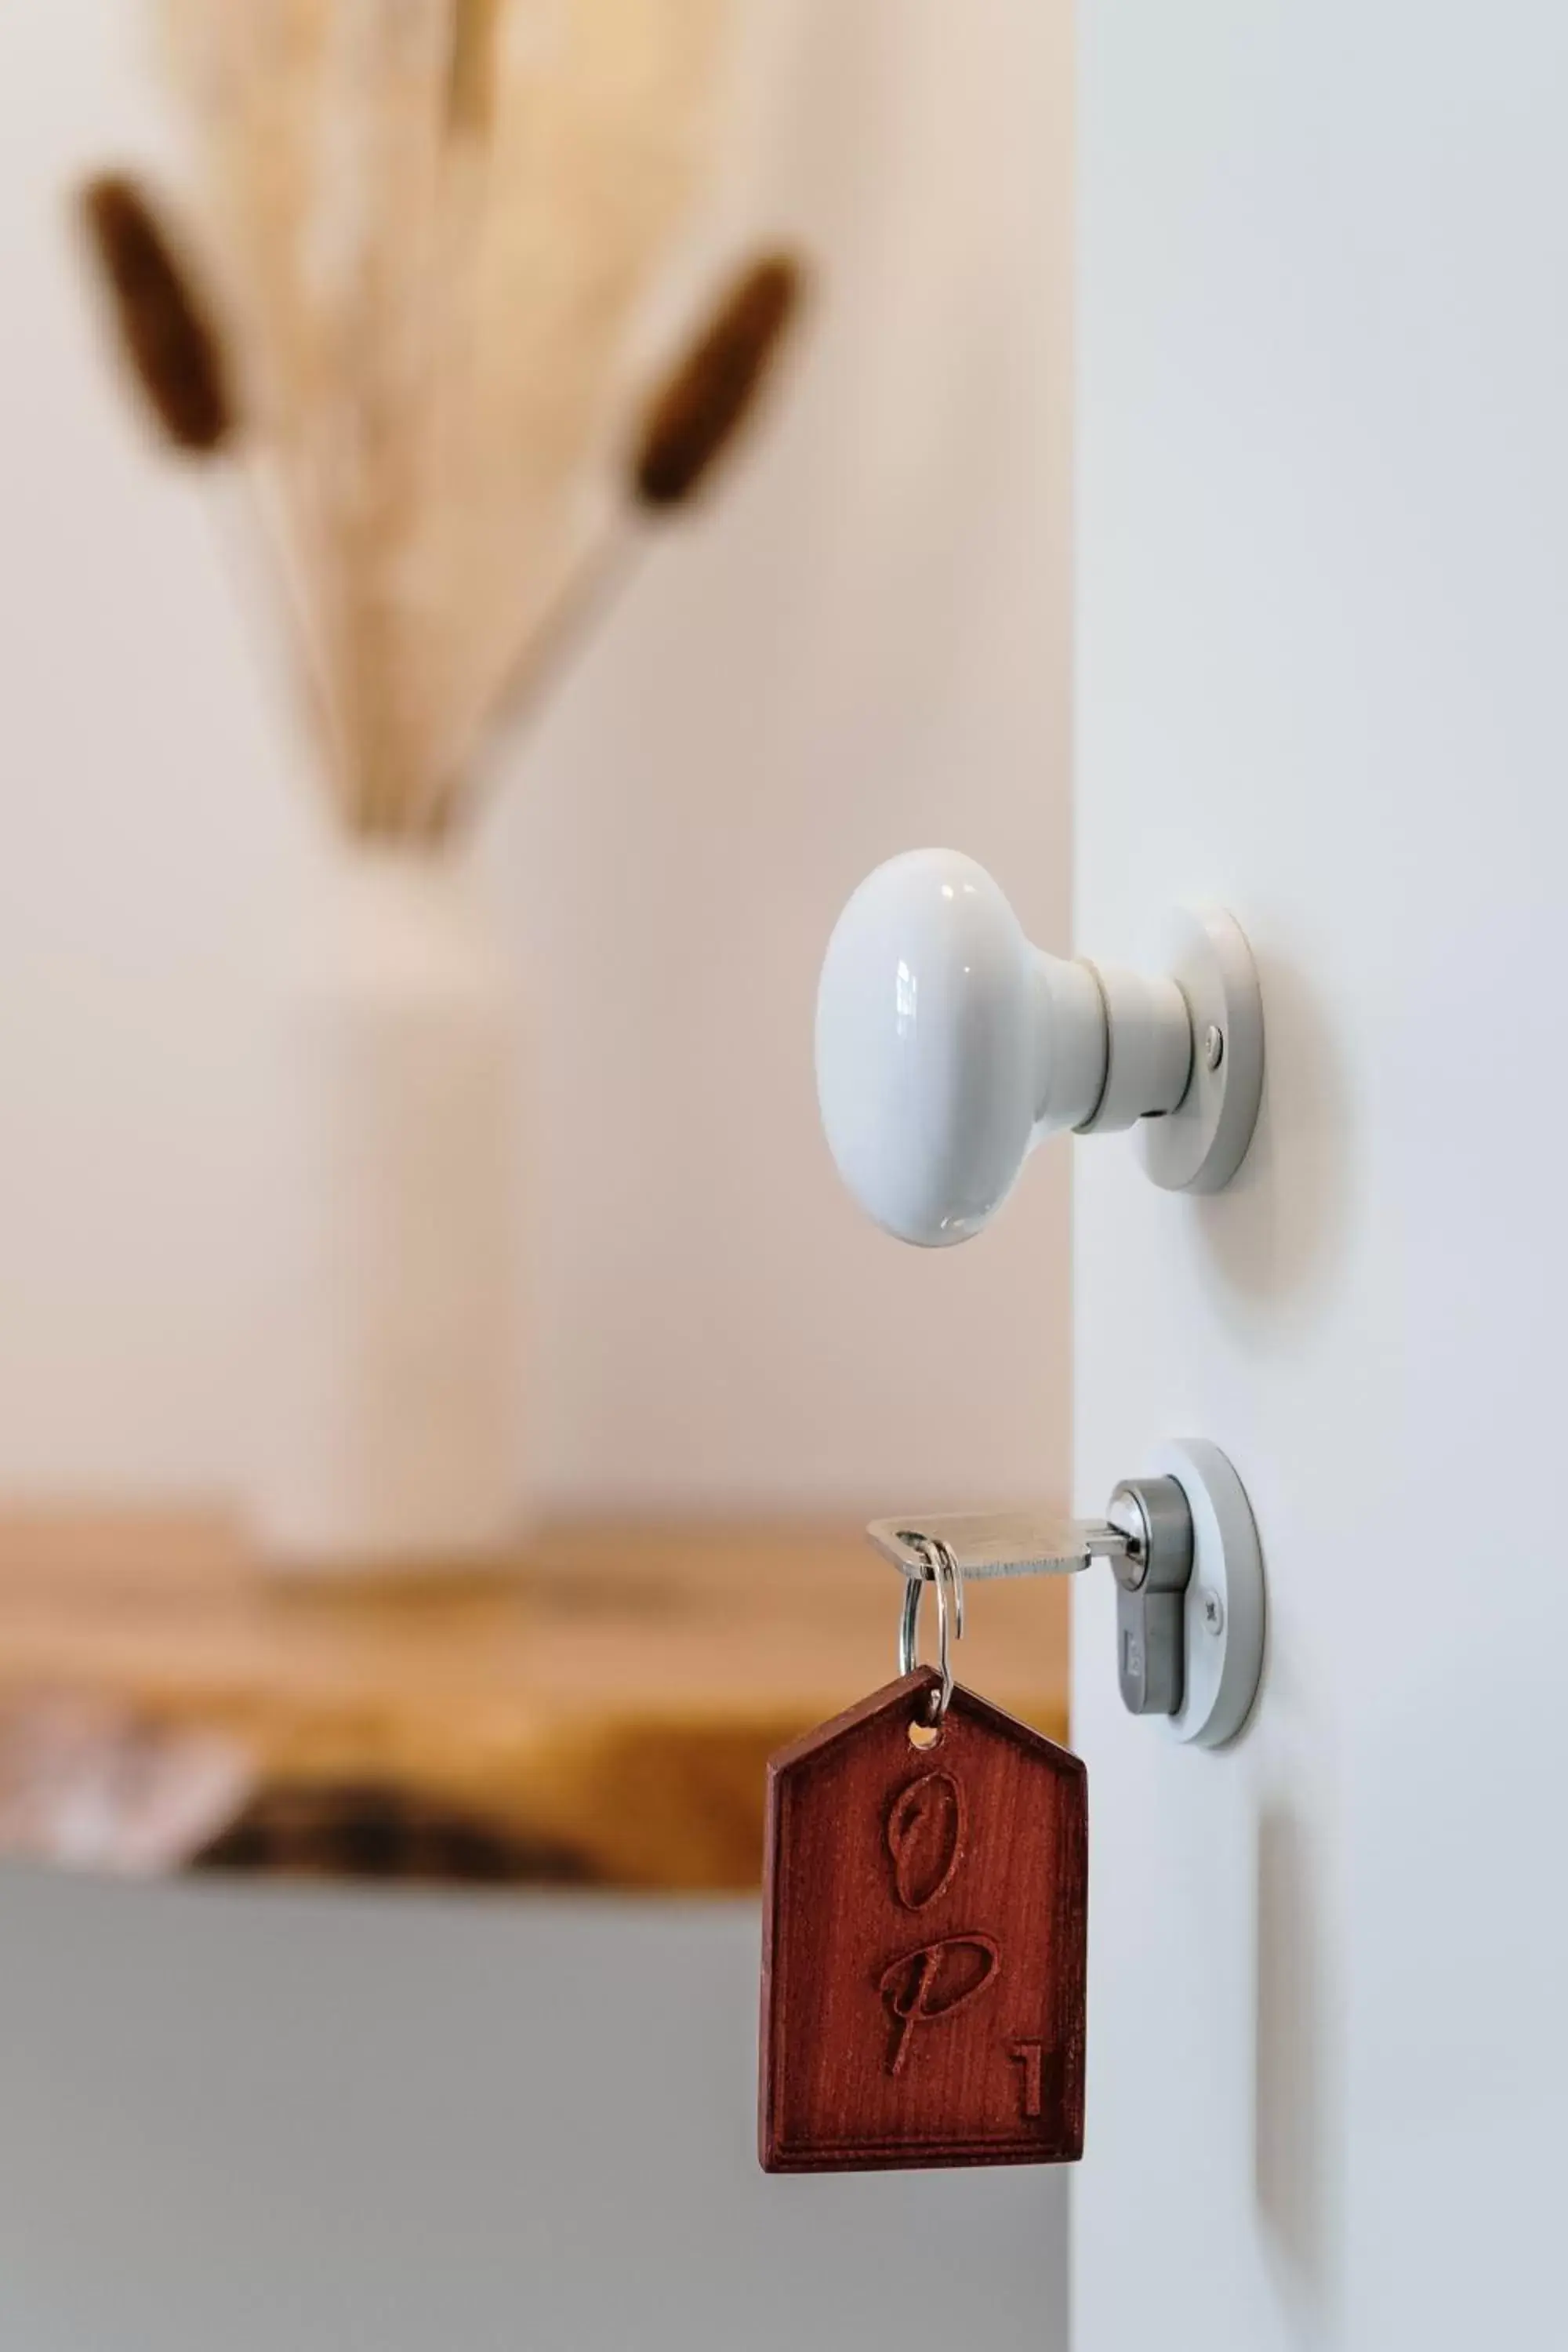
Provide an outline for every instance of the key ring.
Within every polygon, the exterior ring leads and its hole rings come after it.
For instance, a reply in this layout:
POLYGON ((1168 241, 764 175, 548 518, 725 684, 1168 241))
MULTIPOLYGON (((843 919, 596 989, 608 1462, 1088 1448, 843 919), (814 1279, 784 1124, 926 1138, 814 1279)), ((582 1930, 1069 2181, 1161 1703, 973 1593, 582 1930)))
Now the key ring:
POLYGON ((924 1562, 925 1573, 906 1582, 899 1644, 900 1675, 914 1673, 917 1662, 918 1628, 921 1597, 927 1580, 935 1586, 938 1617, 938 1686, 930 1694, 929 1720, 933 1727, 942 1723, 954 1689, 951 1654, 952 1641, 963 1637, 964 1626, 963 1574, 952 1551, 941 1538, 913 1533, 903 1538, 924 1562))

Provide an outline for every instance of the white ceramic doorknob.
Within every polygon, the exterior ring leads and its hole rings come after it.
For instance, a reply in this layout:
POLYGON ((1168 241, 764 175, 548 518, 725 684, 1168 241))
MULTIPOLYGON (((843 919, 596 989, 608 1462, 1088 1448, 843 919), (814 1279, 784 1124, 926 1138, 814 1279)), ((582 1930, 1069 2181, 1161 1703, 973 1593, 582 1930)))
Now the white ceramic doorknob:
POLYGON ((828 946, 818 992, 816 1041, 818 1095, 826 1139, 845 1184, 871 1218, 897 1237, 925 1246, 945 1246, 978 1234, 1007 1196, 1032 1146, 1061 1129, 1088 1134, 1138 1126, 1149 1174, 1167 1189, 1217 1191, 1240 1166, 1256 1121, 1262 1077, 1262 1013, 1253 960, 1237 925, 1223 912, 1187 918, 1172 975, 1149 979, 1111 965, 1058 959, 1031 945, 999 887, 976 862, 951 849, 922 849, 893 858, 867 877, 845 908, 828 946))

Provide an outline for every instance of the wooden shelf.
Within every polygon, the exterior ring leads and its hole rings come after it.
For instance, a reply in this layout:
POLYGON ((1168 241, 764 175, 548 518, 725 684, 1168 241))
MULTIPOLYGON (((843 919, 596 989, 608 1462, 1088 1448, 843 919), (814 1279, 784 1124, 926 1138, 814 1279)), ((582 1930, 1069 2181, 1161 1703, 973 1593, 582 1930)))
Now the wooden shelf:
MULTIPOLYGON (((282 1584, 261 1574, 231 1529, 211 1518, 38 1517, 0 1519, 0 1707, 14 1711, 63 1696, 119 1710, 162 1733, 219 1735, 246 1756, 258 1818, 381 1796, 394 1813, 442 1813, 482 1826, 500 1842, 493 1874, 685 1892, 750 1888, 760 1876, 762 1770, 771 1750, 894 1675, 900 1580, 853 1530, 776 1526, 561 1527, 543 1535, 504 1575, 420 1584, 282 1584)), ((1054 1738, 1067 1736, 1067 1593, 1058 1582, 992 1583, 972 1595, 961 1678, 1054 1738)))

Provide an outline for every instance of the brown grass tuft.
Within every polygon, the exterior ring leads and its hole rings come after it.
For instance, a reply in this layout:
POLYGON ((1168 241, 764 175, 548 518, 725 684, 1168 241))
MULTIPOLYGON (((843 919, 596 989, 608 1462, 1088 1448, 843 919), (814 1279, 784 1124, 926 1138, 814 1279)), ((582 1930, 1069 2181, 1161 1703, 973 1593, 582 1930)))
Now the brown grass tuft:
POLYGON ((801 262, 787 253, 774 253, 751 262, 722 294, 705 327, 649 403, 634 455, 632 476, 637 499, 646 507, 663 509, 685 503, 695 495, 735 441, 757 401, 804 296, 806 278, 801 262))
POLYGON ((127 362, 168 440, 184 453, 205 456, 218 450, 232 436, 237 422, 222 342, 188 274, 145 193, 125 173, 110 173, 95 178, 81 190, 80 215, 108 289, 127 362))

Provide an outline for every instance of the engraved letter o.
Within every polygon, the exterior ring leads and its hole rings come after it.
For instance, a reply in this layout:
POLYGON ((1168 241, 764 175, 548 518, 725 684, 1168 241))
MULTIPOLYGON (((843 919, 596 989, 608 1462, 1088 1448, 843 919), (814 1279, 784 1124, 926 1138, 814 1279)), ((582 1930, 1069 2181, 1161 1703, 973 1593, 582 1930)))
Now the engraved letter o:
POLYGON ((965 1807, 961 1785, 949 1771, 938 1769, 910 1781, 894 1801, 888 1818, 886 1841, 892 1866, 893 1891, 901 1907, 919 1912, 935 1901, 949 1886, 962 1855, 965 1807))

